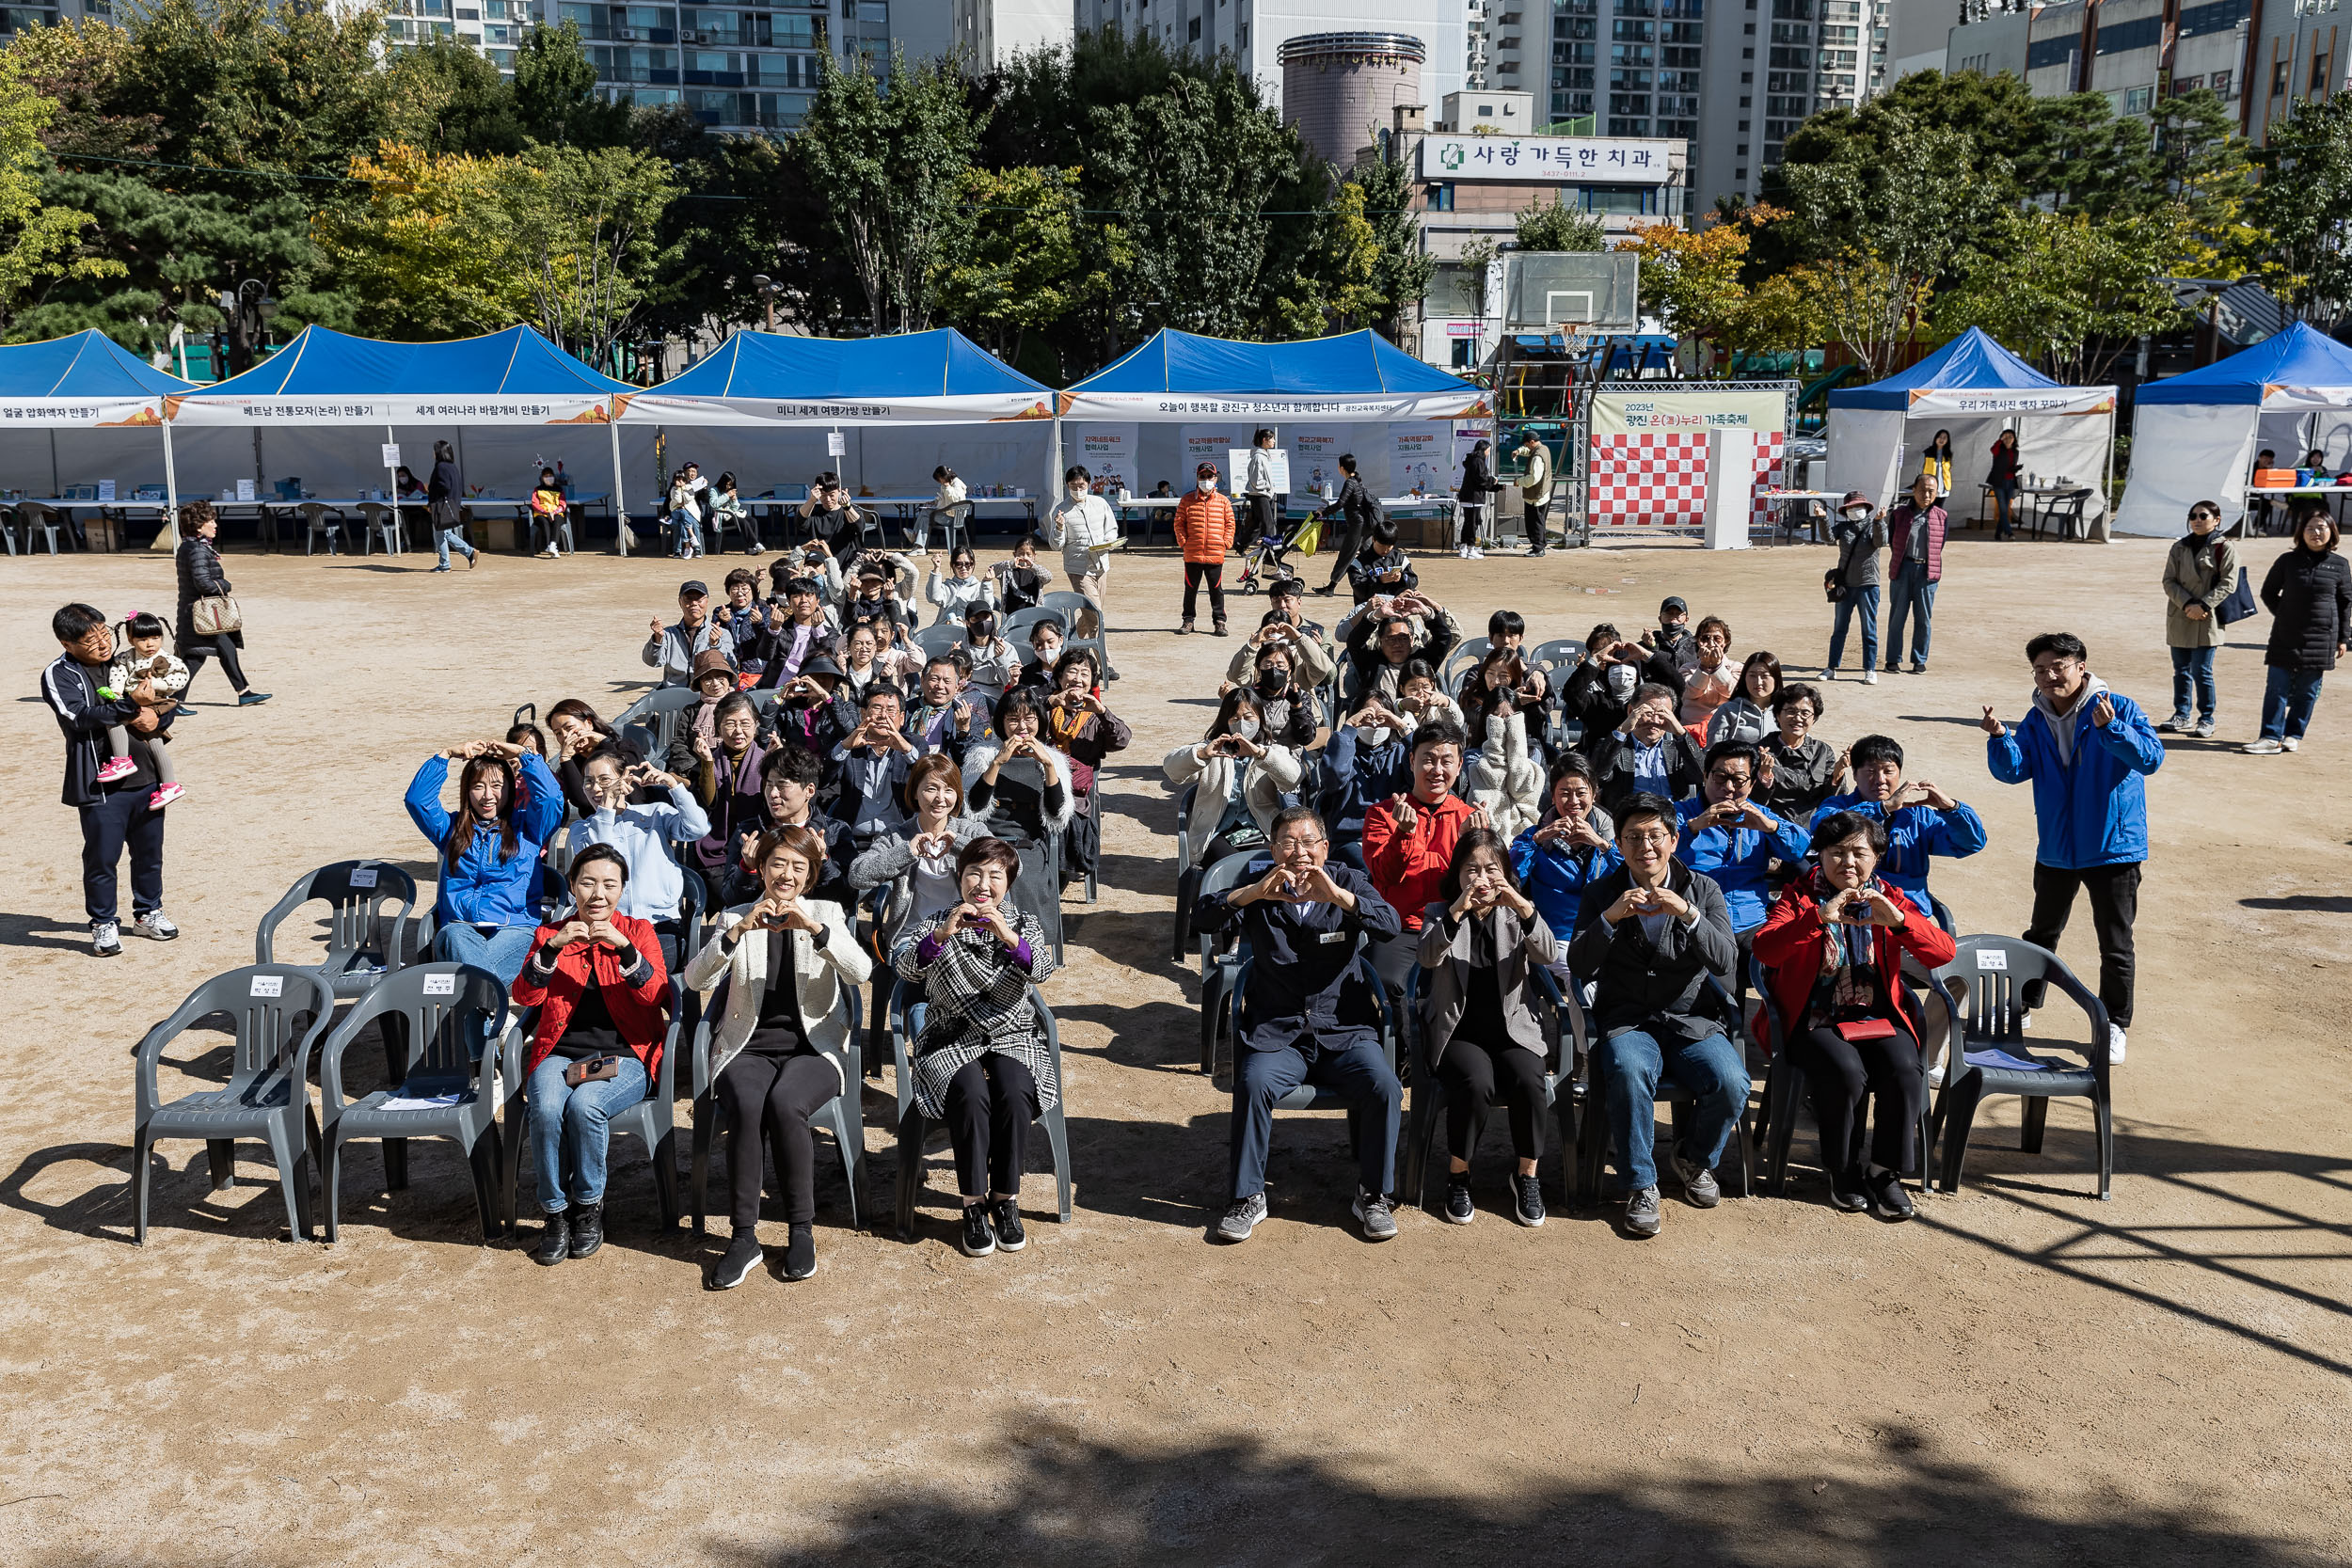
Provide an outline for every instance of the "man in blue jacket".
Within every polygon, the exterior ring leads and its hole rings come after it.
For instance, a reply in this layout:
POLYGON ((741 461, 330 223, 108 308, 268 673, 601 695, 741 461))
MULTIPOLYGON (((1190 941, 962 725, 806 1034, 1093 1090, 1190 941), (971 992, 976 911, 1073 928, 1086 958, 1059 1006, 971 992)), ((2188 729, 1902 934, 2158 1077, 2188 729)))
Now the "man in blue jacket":
MULTIPOLYGON (((2031 709, 2012 731, 1985 705, 1982 718, 1992 775, 2007 784, 2032 782, 2039 836, 2034 879, 2035 898, 2026 941, 2055 952, 2078 890, 2088 890, 2101 960, 2099 992, 2109 1018, 2109 1061, 2124 1061, 2134 992, 2133 923, 2148 841, 2143 777, 2162 765, 2163 748, 2141 708, 2088 671, 2086 646, 2077 637, 2062 632, 2039 635, 2026 644, 2036 688, 2031 709)), ((2023 1000, 2029 1009, 2039 1004, 2040 988, 2029 987, 2023 1000)))
POLYGON ((1904 781, 1904 754, 1899 742, 1880 734, 1857 738, 1848 752, 1854 790, 1827 798, 1810 818, 1815 827, 1838 812, 1853 812, 1883 820, 1889 845, 1877 871, 1881 879, 1898 887, 1924 909, 1938 908, 1928 887, 1931 857, 1965 858, 1986 847, 1988 832, 1979 815, 1927 780, 1904 781))
POLYGON ((131 854, 135 934, 160 941, 176 939, 179 927, 161 911, 165 812, 148 805, 157 783, 147 757, 148 739, 160 726, 155 710, 140 705, 155 696, 145 683, 111 700, 100 696, 116 646, 103 613, 79 602, 65 605, 53 615, 53 633, 64 650, 42 673, 40 689, 67 742, 62 802, 78 810, 83 839, 83 881, 95 957, 119 956, 118 864, 126 846, 131 854), (137 766, 130 775, 101 784, 97 777, 110 755, 106 731, 119 724, 133 732, 129 755, 137 766))

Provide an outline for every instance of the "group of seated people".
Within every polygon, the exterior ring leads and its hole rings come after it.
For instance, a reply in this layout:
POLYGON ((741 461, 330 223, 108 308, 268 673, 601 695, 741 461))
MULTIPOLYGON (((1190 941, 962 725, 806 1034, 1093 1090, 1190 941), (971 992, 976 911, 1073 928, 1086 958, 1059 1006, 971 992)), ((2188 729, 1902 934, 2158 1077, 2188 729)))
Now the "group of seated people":
POLYGON ((1524 1226, 1546 1217, 1534 1169, 1548 1089, 1542 1000, 1582 1010, 1629 1234, 1655 1235, 1661 1218, 1651 1131, 1655 1090, 1667 1078, 1694 1102, 1667 1163, 1694 1207, 1718 1201, 1715 1170, 1750 1092, 1742 1034, 1751 959, 1763 971, 1829 1151, 1832 1203, 1898 1220, 1913 1212, 1899 1174, 1917 1164, 1915 1128, 1929 1065, 1919 1008, 1901 985, 1900 957, 1931 970, 1952 956, 1951 919, 1928 891, 1929 860, 1984 848, 1983 819, 1928 780, 1906 781, 1899 743, 1867 735, 1839 753, 1812 732, 1824 708, 1817 689, 1783 681, 1772 654, 1732 658, 1730 627, 1712 616, 1686 633, 1687 607, 1669 598, 1657 631, 1633 641, 1600 625, 1572 666, 1531 671, 1518 615, 1494 615, 1486 652, 1446 694, 1438 675, 1460 633, 1453 616, 1415 588, 1368 598, 1333 641, 1297 612, 1297 585, 1278 582, 1263 626, 1242 650, 1205 738, 1168 756, 1170 783, 1193 784, 1189 835, 1194 878, 1230 855, 1249 856, 1233 886, 1184 893, 1192 929, 1251 955, 1234 1046, 1231 1204, 1216 1233, 1238 1243, 1265 1217, 1263 1177, 1273 1105, 1306 1082, 1353 1101, 1364 1125, 1355 1212, 1371 1239, 1390 1237, 1400 1086, 1377 1044, 1378 994, 1417 1013, 1422 1066, 1444 1084, 1449 1162, 1444 1217, 1470 1223, 1470 1153, 1497 1101, 1508 1108, 1517 1161, 1510 1212, 1524 1226), (1320 748, 1314 706, 1329 688, 1332 725, 1320 748), (1867 1148, 1860 1132, 1865 1096, 1878 1106, 1867 1148))

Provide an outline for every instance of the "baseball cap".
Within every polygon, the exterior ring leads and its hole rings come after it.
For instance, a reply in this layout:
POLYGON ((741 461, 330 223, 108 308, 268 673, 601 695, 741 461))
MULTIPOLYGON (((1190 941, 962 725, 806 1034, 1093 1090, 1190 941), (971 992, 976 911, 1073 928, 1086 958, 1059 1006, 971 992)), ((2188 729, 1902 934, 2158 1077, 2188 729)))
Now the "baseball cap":
POLYGON ((681 584, 678 595, 682 598, 688 596, 708 596, 708 589, 707 583, 700 579, 689 579, 681 584))

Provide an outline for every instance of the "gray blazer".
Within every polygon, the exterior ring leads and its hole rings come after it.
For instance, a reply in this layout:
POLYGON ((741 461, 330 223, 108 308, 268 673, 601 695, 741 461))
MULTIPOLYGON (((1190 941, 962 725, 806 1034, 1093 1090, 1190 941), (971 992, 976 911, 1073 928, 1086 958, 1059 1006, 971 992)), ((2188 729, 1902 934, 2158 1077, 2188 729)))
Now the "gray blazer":
MULTIPOLYGON (((1428 984, 1424 1005, 1424 1055, 1431 1068, 1441 1060, 1464 1011, 1471 962, 1474 916, 1456 922, 1441 900, 1426 907, 1417 954, 1428 984)), ((1549 1050, 1543 1028, 1529 997, 1531 964, 1557 965, 1565 951, 1539 914, 1522 926, 1515 911, 1499 908, 1484 917, 1490 924, 1495 942, 1502 1007, 1508 1040, 1504 1042, 1544 1057, 1549 1050)))

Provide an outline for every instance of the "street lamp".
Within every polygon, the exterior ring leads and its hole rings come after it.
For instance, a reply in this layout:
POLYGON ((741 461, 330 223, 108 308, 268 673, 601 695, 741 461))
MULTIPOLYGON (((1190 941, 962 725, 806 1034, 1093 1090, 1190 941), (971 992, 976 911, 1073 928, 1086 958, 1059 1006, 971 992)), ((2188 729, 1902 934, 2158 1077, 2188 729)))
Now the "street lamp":
POLYGON ((761 296, 765 307, 766 318, 766 330, 771 334, 775 331, 774 302, 775 285, 767 275, 755 275, 750 281, 761 296))

